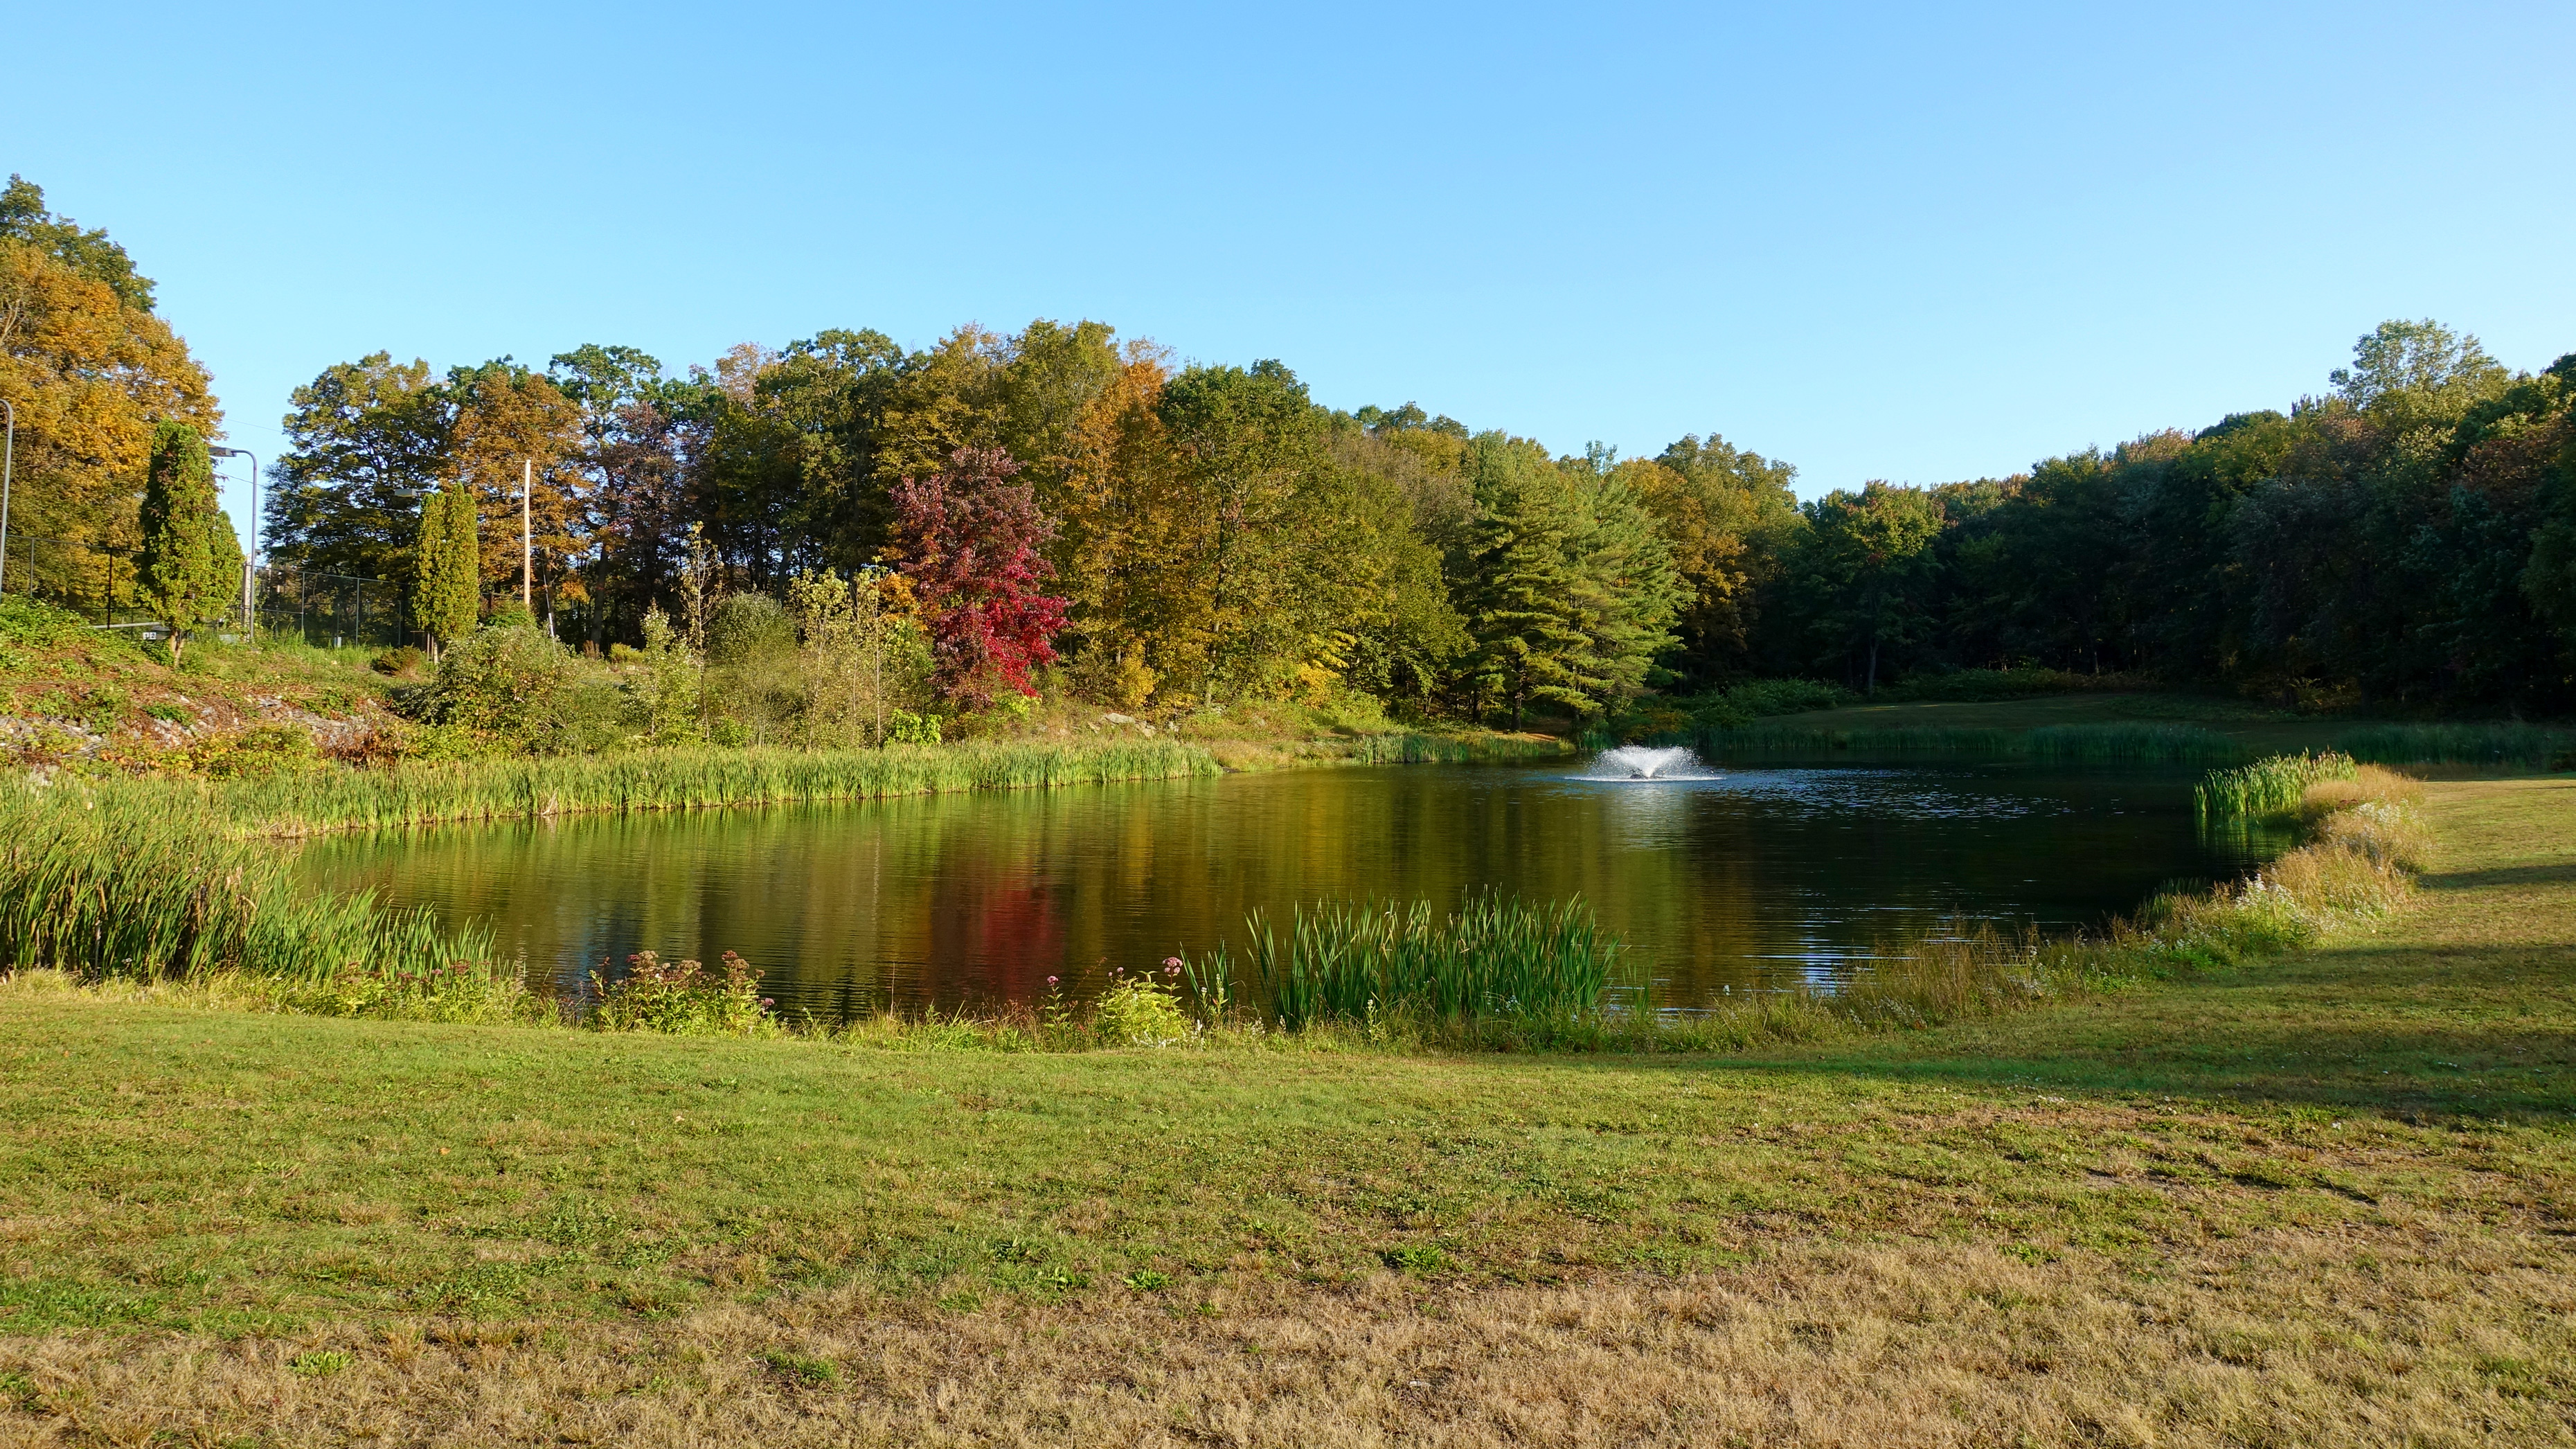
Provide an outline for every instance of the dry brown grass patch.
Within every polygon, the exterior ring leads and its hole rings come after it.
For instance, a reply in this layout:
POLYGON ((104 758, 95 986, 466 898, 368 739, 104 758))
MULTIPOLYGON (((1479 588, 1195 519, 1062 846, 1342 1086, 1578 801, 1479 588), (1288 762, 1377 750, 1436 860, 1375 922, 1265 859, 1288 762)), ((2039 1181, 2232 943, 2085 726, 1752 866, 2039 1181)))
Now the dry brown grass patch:
POLYGON ((1463 1291, 1388 1275, 1347 1288, 1179 1285, 1133 1298, 955 1312, 859 1291, 707 1309, 667 1323, 589 1325, 425 1323, 227 1344, 188 1336, 65 1335, 0 1344, 17 1407, 0 1414, 0 1443, 739 1444, 1507 1445, 2470 1444, 2567 1442, 2575 1297, 2565 1244, 2520 1231, 2464 1241, 2394 1223, 2336 1237, 2260 1231, 2146 1271, 2086 1253, 2059 1258, 1945 1243, 1784 1245, 1734 1273, 1463 1291))

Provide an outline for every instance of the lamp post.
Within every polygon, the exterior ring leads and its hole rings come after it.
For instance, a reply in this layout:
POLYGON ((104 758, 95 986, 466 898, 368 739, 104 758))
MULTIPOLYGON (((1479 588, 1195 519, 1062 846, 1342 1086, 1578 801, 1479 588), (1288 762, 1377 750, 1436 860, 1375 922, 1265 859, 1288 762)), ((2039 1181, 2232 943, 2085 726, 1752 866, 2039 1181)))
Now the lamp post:
POLYGON ((254 593, 260 534, 258 507, 259 479, 259 466, 255 455, 248 450, 208 445, 209 455, 221 457, 239 457, 249 460, 251 497, 250 518, 250 545, 245 562, 242 597, 246 639, 255 640, 256 628, 254 593))
POLYGON ((13 473, 14 437, 14 403, 6 399, 0 399, 0 409, 6 409, 6 428, 5 441, 0 441, 0 586, 5 586, 5 568, 7 557, 7 534, 9 503, 9 491, 13 473))

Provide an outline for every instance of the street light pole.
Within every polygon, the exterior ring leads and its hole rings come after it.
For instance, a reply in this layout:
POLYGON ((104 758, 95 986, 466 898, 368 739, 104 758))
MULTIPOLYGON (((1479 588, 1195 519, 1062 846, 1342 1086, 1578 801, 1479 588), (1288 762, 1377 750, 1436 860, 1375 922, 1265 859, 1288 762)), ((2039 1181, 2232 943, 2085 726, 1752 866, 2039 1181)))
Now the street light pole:
POLYGON ((14 455, 14 402, 0 398, 0 409, 6 409, 6 428, 5 441, 0 441, 0 586, 5 586, 5 569, 7 557, 7 534, 10 484, 12 480, 14 455))
POLYGON ((209 445, 209 455, 224 457, 240 457, 249 460, 251 497, 250 518, 250 545, 245 562, 242 598, 246 637, 255 640, 256 630, 254 591, 259 552, 260 532, 258 507, 259 485, 259 465, 255 455, 248 450, 209 445))

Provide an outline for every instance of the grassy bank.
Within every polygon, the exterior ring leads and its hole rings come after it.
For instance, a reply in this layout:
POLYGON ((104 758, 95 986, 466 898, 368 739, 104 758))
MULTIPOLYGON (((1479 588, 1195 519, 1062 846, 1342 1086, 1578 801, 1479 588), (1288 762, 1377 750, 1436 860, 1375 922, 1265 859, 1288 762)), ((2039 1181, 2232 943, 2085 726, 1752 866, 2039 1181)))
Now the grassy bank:
POLYGON ((787 1041, 598 1036, 567 1052, 549 1030, 273 1017, 115 1002, 29 978, 0 995, 12 1092, 0 1097, 0 1435, 44 1442, 574 1439, 596 1442, 1645 1443, 2549 1443, 2568 1434, 2576 1093, 2576 784, 2513 780, 2432 784, 2423 805, 2442 843, 2411 911, 2333 925, 2293 955, 2223 958, 2078 1003, 1711 1058, 1450 1056, 1365 1050, 1347 1038, 1250 1037, 1221 1049, 1012 1054, 787 1041))
POLYGON ((1676 733, 1665 742, 1689 744, 1716 758, 1826 758, 1862 755, 2157 761, 2219 766, 2245 764, 2267 755, 2335 751, 2368 763, 2465 765, 2498 770, 2566 769, 2576 765, 2576 729, 2514 722, 2447 723, 2367 721, 2265 708, 2238 701, 2179 693, 2130 690, 2003 699, 1905 700, 1844 705, 1750 722, 1735 728, 1703 728, 1676 733))

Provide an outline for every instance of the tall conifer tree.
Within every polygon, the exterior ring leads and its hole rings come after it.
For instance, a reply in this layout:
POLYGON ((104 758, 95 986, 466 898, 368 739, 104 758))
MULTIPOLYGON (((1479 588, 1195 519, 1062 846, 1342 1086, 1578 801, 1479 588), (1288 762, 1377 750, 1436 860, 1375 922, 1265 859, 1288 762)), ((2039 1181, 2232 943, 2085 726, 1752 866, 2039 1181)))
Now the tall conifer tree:
POLYGON ((433 651, 462 637, 474 628, 479 606, 479 551, 473 497, 459 483, 452 481, 423 500, 418 541, 413 605, 416 623, 433 640, 433 651))
POLYGON ((183 422, 165 421, 156 426, 140 521, 143 540, 137 583, 139 597, 169 626, 172 663, 178 665, 188 635, 226 618, 241 588, 239 543, 218 504, 209 455, 203 436, 183 422))

